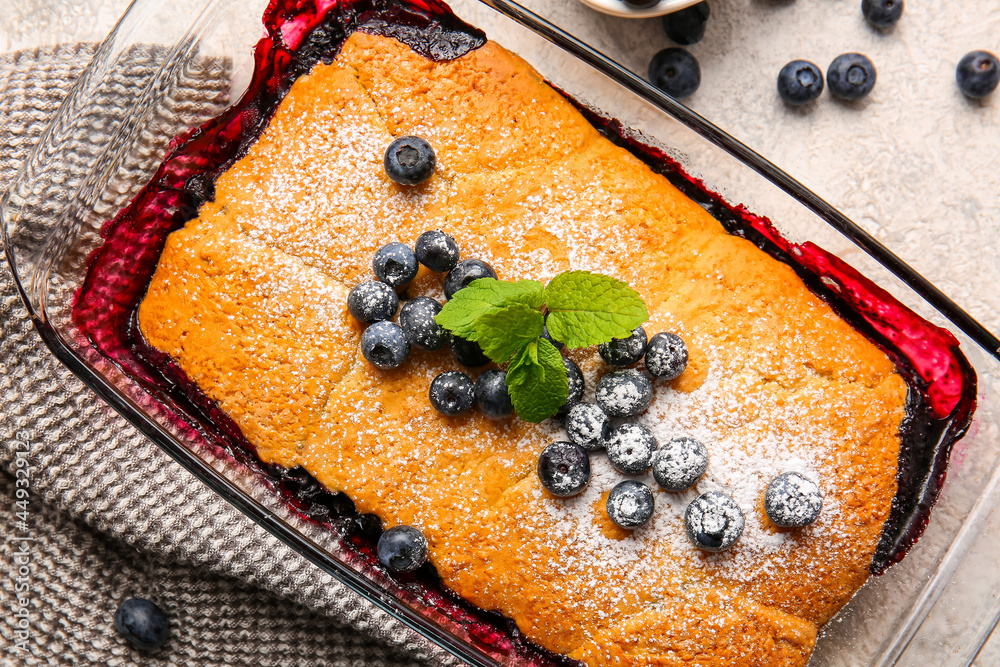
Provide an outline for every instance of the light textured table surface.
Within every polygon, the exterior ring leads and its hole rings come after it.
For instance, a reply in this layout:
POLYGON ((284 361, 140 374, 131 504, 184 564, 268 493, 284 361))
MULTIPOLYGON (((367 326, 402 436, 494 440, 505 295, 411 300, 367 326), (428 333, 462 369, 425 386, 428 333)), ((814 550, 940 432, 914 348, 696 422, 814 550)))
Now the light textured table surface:
MULTIPOLYGON (((1000 330, 1000 135, 1000 91, 984 101, 967 101, 955 87, 954 66, 967 51, 979 48, 1000 52, 1000 4, 993 0, 910 2, 898 27, 884 34, 865 25, 857 1, 711 0, 713 14, 703 41, 688 48, 702 64, 702 88, 685 103, 780 166, 863 226, 995 332, 1000 330), (801 110, 784 105, 775 94, 775 78, 782 65, 796 58, 812 60, 824 69, 837 54, 854 50, 871 56, 878 69, 878 82, 869 98, 853 104, 840 103, 827 94, 801 110)), ((100 40, 128 4, 120 0, 0 0, 0 53, 45 44, 100 40)), ((570 0, 529 0, 524 3, 642 75, 654 53, 673 44, 664 36, 658 19, 635 21, 602 16, 570 0)), ((1000 649, 989 644, 977 664, 990 665, 1000 663, 1000 649)), ((50 530, 82 530, 76 527, 50 522, 50 530)))

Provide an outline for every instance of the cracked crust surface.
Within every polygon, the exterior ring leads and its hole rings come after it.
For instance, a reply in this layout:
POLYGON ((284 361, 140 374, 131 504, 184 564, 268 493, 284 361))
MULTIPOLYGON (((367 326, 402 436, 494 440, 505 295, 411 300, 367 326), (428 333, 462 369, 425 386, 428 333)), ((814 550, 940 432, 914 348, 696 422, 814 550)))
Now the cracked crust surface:
MULTIPOLYGON (((233 418, 264 461, 303 466, 329 489, 350 494, 360 511, 378 513, 387 525, 414 524, 428 537, 432 559, 447 585, 480 607, 501 611, 541 646, 593 665, 805 665, 818 630, 861 586, 893 497, 906 387, 889 360, 806 289, 793 271, 722 228, 714 219, 639 161, 604 139, 524 62, 492 42, 453 62, 430 62, 393 40, 358 32, 351 36, 333 65, 319 65, 293 85, 259 142, 216 183, 216 199, 169 239, 139 314, 140 330, 233 418), (456 367, 449 354, 414 351, 403 368, 383 372, 365 363, 358 348, 362 327, 346 313, 347 290, 371 276, 370 257, 389 240, 411 244, 421 232, 437 227, 455 236, 465 256, 490 261, 502 279, 547 278, 571 267, 594 270, 626 280, 643 295, 651 315, 646 331, 675 330, 688 341, 691 363, 680 379, 656 383, 656 400, 643 419, 660 438, 687 432, 705 441, 712 457, 705 479, 684 495, 657 491, 654 522, 629 535, 609 522, 599 508, 608 488, 623 478, 596 455, 592 485, 580 497, 562 501, 543 493, 533 472, 540 448, 562 436, 560 425, 488 420, 475 412, 450 419, 432 410, 426 391, 435 374, 456 367), (683 536, 683 509, 698 493, 718 488, 736 497, 747 517, 747 532, 730 552, 708 555, 693 549, 683 536), (816 476, 826 497, 822 519, 806 530, 783 531, 768 523, 761 504, 767 480, 788 465, 816 476), (404 189, 382 174, 382 153, 394 136, 422 135, 436 148, 439 171, 423 186, 404 189)), ((608 370, 592 348, 571 353, 585 371, 591 401, 595 377, 608 370)), ((422 268, 408 292, 442 298, 440 277, 422 268)))

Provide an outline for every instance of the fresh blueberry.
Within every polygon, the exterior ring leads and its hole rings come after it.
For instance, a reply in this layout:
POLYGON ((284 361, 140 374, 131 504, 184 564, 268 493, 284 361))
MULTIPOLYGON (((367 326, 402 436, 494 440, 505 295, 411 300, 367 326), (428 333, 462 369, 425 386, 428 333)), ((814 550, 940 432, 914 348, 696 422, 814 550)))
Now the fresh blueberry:
POLYGON ((777 88, 779 96, 787 103, 793 105, 802 105, 817 99, 823 91, 824 85, 824 80, 822 72, 814 63, 804 60, 795 60, 788 63, 780 70, 777 81, 777 88))
POLYGON ((430 386, 429 393, 430 402, 434 408, 443 414, 450 416, 458 415, 467 411, 471 408, 474 402, 474 382, 465 374, 458 371, 446 371, 435 377, 430 386))
POLYGON ((421 531, 411 526, 395 526, 384 531, 379 538, 377 544, 377 556, 380 563, 390 571, 397 574, 413 572, 426 562, 428 554, 428 543, 421 531))
POLYGON ((466 259, 461 261, 448 273, 444 283, 444 291, 447 299, 451 299, 455 293, 467 286, 472 282, 481 278, 497 278, 497 274, 489 264, 478 259, 466 259))
POLYGON ((400 287, 410 282, 416 277, 418 270, 418 263, 413 250, 404 244, 397 242, 393 242, 384 246, 375 253, 372 264, 374 272, 378 280, 393 287, 400 287))
POLYGON ((794 472, 786 472, 775 477, 766 488, 764 499, 765 510, 769 519, 779 527, 788 528, 804 527, 811 524, 817 520, 822 509, 823 497, 816 483, 801 474, 794 472))
POLYGON ((662 332, 654 335, 647 345, 645 355, 645 362, 646 370, 655 377, 665 380, 673 380, 682 374, 687 367, 688 359, 688 351, 684 340, 678 335, 667 332, 662 332))
POLYGON ((968 53, 961 59, 956 69, 956 79, 961 92, 968 97, 976 99, 985 97, 994 91, 1000 82, 1000 61, 995 54, 985 51, 979 50, 968 53))
POLYGON ((719 491, 711 491, 700 496, 690 503, 685 513, 685 526, 688 537, 694 546, 705 551, 717 552, 726 550, 735 544, 742 534, 746 522, 743 512, 731 497, 719 491))
POLYGON ((654 508, 654 498, 651 489, 644 483, 632 480, 625 480, 613 487, 608 496, 606 504, 606 510, 609 517, 614 523, 623 528, 632 529, 642 526, 651 519, 654 508))
POLYGON ((423 232, 417 239, 414 247, 415 255, 418 261, 432 271, 443 273, 450 271, 458 264, 460 257, 460 250, 454 238, 440 230, 423 232))
POLYGON ((707 1, 703 1, 684 9, 665 15, 662 20, 663 28, 667 36, 676 43, 685 46, 697 43, 704 37, 706 25, 710 16, 710 8, 707 1))
POLYGON ((405 185, 415 185, 426 181, 433 175, 436 165, 436 155, 431 145, 425 140, 419 137, 406 136, 395 139, 387 148, 384 157, 384 168, 389 178, 395 182, 405 185))
POLYGON ((577 404, 582 400, 585 387, 585 383, 583 375, 578 365, 569 358, 564 357, 563 362, 567 373, 568 389, 568 397, 566 401, 557 413, 557 417, 561 418, 565 418, 571 408, 577 404))
POLYGON ((551 337, 547 327, 547 322, 548 314, 545 315, 546 322, 543 326, 543 330, 541 336, 547 340, 555 346, 557 350, 562 350, 564 347, 564 343, 558 341, 551 337))
POLYGON ((476 402, 484 415, 492 419, 503 419, 513 414, 513 407, 506 384, 506 373, 500 370, 490 369, 485 371, 477 378, 474 388, 474 394, 476 402))
POLYGON ((653 456, 652 467, 653 476, 659 486, 667 491, 674 492, 684 491, 696 483, 703 475, 707 469, 709 461, 708 451, 700 441, 687 436, 678 436, 661 445, 653 456))
POLYGON ((161 608, 146 598, 130 598, 122 602, 118 607, 114 616, 114 624, 117 631, 128 641, 137 648, 143 650, 151 650, 161 647, 169 639, 169 623, 166 615, 161 608))
POLYGON ((886 28, 891 26, 898 22, 903 12, 904 4, 904 0, 862 0, 861 6, 863 15, 869 24, 878 28, 886 28))
POLYGON ((565 422, 566 431, 571 441, 589 451, 594 451, 605 447, 610 433, 610 421, 607 415, 599 406, 589 403, 578 403, 569 410, 565 422))
POLYGON ((614 338, 609 342, 598 344, 598 350, 600 355, 605 362, 613 366, 623 367, 632 365, 638 362, 645 354, 647 343, 647 336, 643 327, 639 326, 634 329, 628 338, 620 339, 614 338))
POLYGON ((648 74, 652 83, 669 95, 677 99, 682 99, 690 96, 699 88, 701 80, 700 68, 696 59, 684 49, 675 47, 662 50, 655 55, 650 64, 648 74))
POLYGON ((598 381, 596 389, 596 402, 611 417, 631 417, 639 414, 648 408, 653 398, 653 389, 651 381, 635 369, 623 369, 609 372, 598 381))
POLYGON ((455 360, 461 365, 468 367, 480 367, 487 364, 490 360, 486 357, 478 343, 474 341, 462 338, 458 336, 452 336, 450 342, 450 347, 455 360))
POLYGON ((607 441, 606 447, 608 459, 614 468, 623 474, 638 475, 645 473, 651 466, 654 453, 657 448, 657 441, 648 428, 640 424, 626 423, 616 427, 611 431, 607 441))
POLYGON ((425 296, 420 296, 406 302, 400 311, 399 322, 409 343, 415 348, 425 350, 440 350, 449 342, 449 332, 439 325, 434 318, 440 311, 442 307, 436 300, 425 296))
POLYGON ((376 281, 368 281, 359 284, 348 294, 348 309, 352 316, 359 321, 366 323, 388 320, 394 316, 399 306, 398 296, 392 288, 384 283, 376 281))
POLYGON ((867 95, 873 88, 876 82, 877 75, 875 67, 871 60, 862 54, 854 53, 847 53, 836 57, 829 67, 827 73, 827 82, 830 92, 835 96, 844 100, 857 100, 867 95))
POLYGON ((557 441, 546 446, 541 453, 537 465, 537 473, 542 486, 551 493, 559 497, 567 497, 576 495, 583 491, 589 483, 591 476, 590 462, 586 451, 578 445, 564 441, 557 441))
POLYGON ((380 321, 373 324, 364 331, 361 340, 361 349, 364 356, 371 364, 382 369, 393 369, 404 363, 410 351, 410 345, 401 327, 393 322, 380 321))

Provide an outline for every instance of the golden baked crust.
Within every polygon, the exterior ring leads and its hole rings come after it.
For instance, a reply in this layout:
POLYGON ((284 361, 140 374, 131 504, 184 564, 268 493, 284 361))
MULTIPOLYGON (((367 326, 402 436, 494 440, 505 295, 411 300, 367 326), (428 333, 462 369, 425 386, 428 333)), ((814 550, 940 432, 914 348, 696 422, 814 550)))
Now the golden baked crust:
MULTIPOLYGON (((805 665, 818 630, 862 585, 895 491, 900 427, 907 389, 888 358, 809 292, 791 269, 738 238, 637 159, 605 140, 525 63, 493 42, 451 62, 430 62, 394 40, 358 32, 351 36, 333 65, 318 65, 294 84, 258 143, 216 183, 216 195, 186 227, 170 236, 138 317, 146 340, 167 354, 235 420, 264 461, 305 468, 330 489, 349 493, 360 511, 378 513, 388 525, 415 524, 429 539, 432 560, 447 585, 478 606, 503 612, 535 643, 594 665, 805 665), (449 355, 414 351, 403 368, 382 372, 363 361, 358 348, 362 327, 346 313, 347 289, 368 277, 371 255, 391 239, 411 243, 422 230, 444 228, 458 239, 465 257, 485 258, 504 279, 547 278, 569 268, 596 270, 626 280, 645 298, 651 317, 647 331, 677 331, 689 342, 689 369, 672 383, 657 382, 655 402, 641 419, 661 438, 688 432, 707 443, 712 460, 705 478, 685 494, 657 491, 652 523, 627 535, 604 516, 601 499, 622 476, 596 455, 592 485, 580 496, 562 501, 543 492, 533 471, 541 447, 560 436, 558 423, 493 422, 476 414, 445 418, 430 407, 426 388, 437 373, 454 367, 449 355), (746 531, 735 547, 721 555, 698 552, 684 537, 683 509, 698 493, 723 488, 747 513, 746 531), (791 468, 817 478, 826 499, 818 523, 797 531, 781 531, 766 520, 761 501, 769 478, 791 468), (401 188, 384 177, 380 157, 394 135, 422 135, 436 147, 439 167, 433 179, 418 188, 401 188)), ((591 400, 595 378, 608 369, 592 349, 572 352, 587 377, 591 400)), ((422 268, 410 292, 440 296, 440 278, 422 268)))

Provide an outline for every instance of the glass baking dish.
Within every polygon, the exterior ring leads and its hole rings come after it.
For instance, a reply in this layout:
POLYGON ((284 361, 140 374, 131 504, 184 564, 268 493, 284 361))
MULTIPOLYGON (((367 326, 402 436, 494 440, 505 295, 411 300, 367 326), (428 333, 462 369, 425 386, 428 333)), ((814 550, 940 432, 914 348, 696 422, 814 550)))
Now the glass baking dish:
MULTIPOLYGON (((209 431, 194 418, 178 419, 178 407, 123 372, 83 337, 70 316, 74 298, 85 278, 91 252, 102 243, 101 229, 151 177, 173 137, 226 110, 247 88, 253 72, 252 48, 260 37, 264 1, 180 0, 166 6, 156 0, 137 0, 110 35, 34 149, 0 207, 5 250, 27 308, 47 346, 90 387, 201 480, 293 548, 380 607, 441 646, 443 650, 473 665, 527 664, 529 651, 492 639, 481 618, 417 594, 369 566, 347 542, 336 521, 318 521, 274 494, 274 487, 291 482, 250 461, 232 457, 212 444, 209 431)), ((529 61, 558 88, 592 108, 605 110, 729 202, 768 218, 792 241, 810 240, 848 262, 917 313, 956 335, 979 377, 978 409, 968 435, 955 446, 948 478, 927 530, 905 560, 870 581, 824 630, 811 665, 908 664, 963 665, 971 663, 1000 616, 1000 572, 992 552, 1000 533, 1000 476, 1000 341, 851 221, 742 144, 605 57, 513 2, 460 0, 451 4, 458 15, 529 61)))

